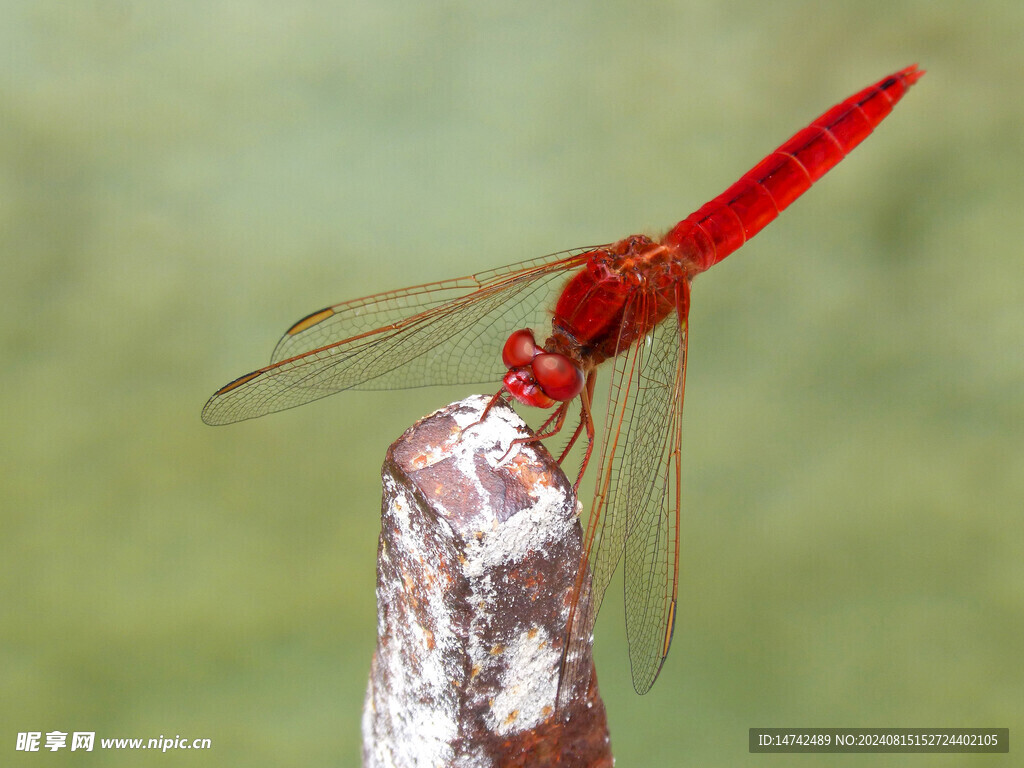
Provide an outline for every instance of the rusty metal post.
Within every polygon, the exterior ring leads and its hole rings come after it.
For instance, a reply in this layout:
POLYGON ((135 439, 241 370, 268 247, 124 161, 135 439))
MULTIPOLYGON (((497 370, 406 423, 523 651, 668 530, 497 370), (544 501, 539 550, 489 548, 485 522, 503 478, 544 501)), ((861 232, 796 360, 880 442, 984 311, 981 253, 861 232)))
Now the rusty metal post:
POLYGON ((416 423, 389 449, 383 470, 382 528, 379 543, 377 580, 378 634, 363 715, 363 765, 367 768, 533 766, 604 767, 613 765, 605 713, 587 647, 585 663, 591 667, 590 686, 554 712, 559 666, 569 598, 583 551, 573 488, 545 448, 538 443, 516 446, 502 462, 512 440, 525 435, 527 428, 511 408, 499 403, 484 422, 461 432, 479 419, 488 398, 478 396, 453 404, 416 423))

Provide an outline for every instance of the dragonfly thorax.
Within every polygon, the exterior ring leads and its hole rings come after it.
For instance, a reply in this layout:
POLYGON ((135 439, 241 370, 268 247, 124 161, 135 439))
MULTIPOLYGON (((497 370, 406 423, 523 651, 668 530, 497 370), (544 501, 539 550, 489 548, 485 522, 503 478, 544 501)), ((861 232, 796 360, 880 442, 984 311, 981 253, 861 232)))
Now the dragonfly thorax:
MULTIPOLYGON (((553 339, 561 338, 561 346, 587 370, 621 353, 648 333, 675 309, 679 284, 689 277, 683 266, 674 259, 671 250, 643 235, 635 235, 589 253, 585 267, 571 277, 562 290, 553 313, 553 339)), ((545 346, 551 348, 551 339, 545 346)))

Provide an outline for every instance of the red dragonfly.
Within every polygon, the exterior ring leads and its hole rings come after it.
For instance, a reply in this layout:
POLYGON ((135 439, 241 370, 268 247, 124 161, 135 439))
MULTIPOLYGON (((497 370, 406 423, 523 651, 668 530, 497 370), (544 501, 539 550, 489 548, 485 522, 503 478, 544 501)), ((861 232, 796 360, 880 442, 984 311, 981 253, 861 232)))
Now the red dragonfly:
POLYGON ((604 592, 620 560, 625 560, 625 610, 632 676, 637 692, 645 693, 660 673, 672 639, 679 577, 680 443, 691 281, 745 243, 865 139, 924 72, 912 65, 855 94, 823 114, 756 165, 726 191, 677 224, 659 240, 636 234, 609 245, 576 249, 465 277, 378 294, 324 308, 295 323, 276 345, 270 365, 240 377, 218 390, 203 407, 203 420, 211 426, 235 422, 298 406, 346 389, 395 389, 414 386, 493 382, 504 375, 497 397, 506 392, 521 403, 555 410, 539 432, 545 438, 561 429, 572 401, 580 400, 580 422, 569 443, 586 431, 587 445, 580 478, 595 446, 594 396, 597 369, 611 360, 611 380, 599 444, 596 483, 584 541, 586 557, 575 588, 563 650, 561 690, 565 690, 577 649, 589 639, 604 592), (534 329, 552 328, 544 344, 537 344, 534 329), (586 572, 593 578, 588 592, 584 585, 586 572))

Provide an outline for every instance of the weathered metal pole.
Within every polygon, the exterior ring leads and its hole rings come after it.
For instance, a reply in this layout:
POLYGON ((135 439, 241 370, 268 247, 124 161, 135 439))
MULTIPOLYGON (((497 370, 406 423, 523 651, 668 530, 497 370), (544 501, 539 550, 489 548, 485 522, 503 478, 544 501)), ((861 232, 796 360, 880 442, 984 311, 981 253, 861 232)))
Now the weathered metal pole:
POLYGON ((613 765, 605 715, 588 646, 584 663, 591 667, 590 685, 555 711, 559 667, 570 595, 582 555, 582 538, 572 486, 541 444, 518 445, 505 457, 512 440, 530 434, 516 413, 502 403, 493 408, 485 421, 465 430, 479 419, 488 399, 478 396, 453 404, 416 423, 389 449, 383 470, 382 528, 379 542, 377 579, 378 635, 363 715, 363 763, 366 768, 533 766, 605 767, 613 765))

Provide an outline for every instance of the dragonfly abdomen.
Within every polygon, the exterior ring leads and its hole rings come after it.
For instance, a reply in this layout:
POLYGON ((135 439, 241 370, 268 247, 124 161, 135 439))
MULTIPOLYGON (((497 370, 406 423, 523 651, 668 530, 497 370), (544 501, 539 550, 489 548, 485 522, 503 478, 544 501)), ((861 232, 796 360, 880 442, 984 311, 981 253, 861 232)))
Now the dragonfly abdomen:
POLYGON ((827 172, 836 165, 882 121, 907 91, 924 73, 914 65, 900 71, 859 92, 827 111, 776 149, 725 191, 679 223, 663 238, 662 243, 677 252, 680 258, 692 264, 695 272, 703 271, 723 259, 744 244, 827 172))

